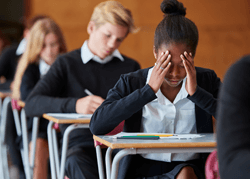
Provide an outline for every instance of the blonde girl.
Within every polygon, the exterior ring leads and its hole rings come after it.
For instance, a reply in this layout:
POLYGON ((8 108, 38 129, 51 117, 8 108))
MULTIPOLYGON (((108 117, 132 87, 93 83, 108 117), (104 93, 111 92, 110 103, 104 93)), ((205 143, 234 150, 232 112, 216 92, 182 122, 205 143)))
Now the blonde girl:
MULTIPOLYGON (((66 52, 66 46, 64 38, 62 32, 59 27, 52 19, 48 18, 44 18, 44 19, 37 21, 32 28, 30 32, 30 35, 28 40, 27 47, 18 64, 14 80, 13 87, 13 91, 12 98, 17 100, 21 100, 25 101, 26 98, 32 90, 38 81, 46 74, 50 67, 56 59, 58 55, 66 52)), ((47 126, 48 122, 44 119, 40 119, 39 130, 37 142, 37 147, 35 159, 35 165, 33 177, 35 179, 43 179, 47 177, 47 162, 49 155, 48 151, 47 136, 47 126)), ((32 129, 32 119, 28 119, 28 127, 30 133, 32 129)))

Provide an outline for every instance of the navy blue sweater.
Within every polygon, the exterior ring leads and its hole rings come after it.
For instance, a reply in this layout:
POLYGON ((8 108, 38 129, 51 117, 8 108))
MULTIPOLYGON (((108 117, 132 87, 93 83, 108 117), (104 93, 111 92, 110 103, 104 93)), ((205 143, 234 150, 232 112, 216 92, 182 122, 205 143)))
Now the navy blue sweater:
POLYGON ((17 46, 12 46, 10 47, 5 49, 2 53, 0 57, 0 76, 4 76, 6 80, 6 82, 2 84, 0 84, 0 89, 3 90, 9 90, 11 82, 13 81, 16 69, 17 64, 20 57, 20 55, 16 55, 17 46))
POLYGON ((219 170, 221 179, 243 179, 250 177, 250 96, 249 92, 250 82, 249 78, 250 72, 250 56, 245 56, 230 67, 225 76, 223 84, 220 93, 218 107, 218 111, 217 140, 218 152, 219 166, 219 170))
MULTIPOLYGON (((124 62, 117 58, 114 58, 109 62, 105 64, 101 64, 91 60, 85 64, 83 63, 81 58, 80 49, 78 49, 61 56, 55 61, 45 76, 40 80, 26 100, 25 110, 27 115, 31 117, 36 116, 41 116, 45 113, 76 113, 76 101, 80 98, 87 96, 84 90, 87 89, 96 95, 100 96, 105 99, 109 90, 113 87, 118 80, 121 74, 123 74, 138 70, 140 67, 136 61, 124 56, 124 62)), ((93 137, 89 129, 78 129, 71 132, 69 139, 69 148, 73 146, 94 147, 93 141, 93 137)), ((61 132, 64 133, 65 129, 70 125, 60 125, 61 132)))
MULTIPOLYGON (((149 68, 130 73, 122 76, 113 89, 110 90, 106 99, 102 104, 95 112, 91 118, 90 127, 91 132, 96 135, 103 135, 108 133, 114 129, 119 123, 125 120, 124 129, 125 132, 140 132, 142 113, 143 106, 155 99, 156 95, 151 88, 146 82, 148 72, 149 68)), ((196 67, 197 81, 198 86, 196 91, 193 95, 188 97, 195 105, 196 123, 197 133, 212 133, 213 131, 212 116, 216 116, 217 99, 218 93, 221 83, 220 79, 217 76, 214 71, 208 69, 196 67)), ((121 160, 119 170, 119 178, 125 178, 129 165, 132 160, 132 156, 126 156, 121 160)), ((200 156, 205 160, 207 155, 200 156)))

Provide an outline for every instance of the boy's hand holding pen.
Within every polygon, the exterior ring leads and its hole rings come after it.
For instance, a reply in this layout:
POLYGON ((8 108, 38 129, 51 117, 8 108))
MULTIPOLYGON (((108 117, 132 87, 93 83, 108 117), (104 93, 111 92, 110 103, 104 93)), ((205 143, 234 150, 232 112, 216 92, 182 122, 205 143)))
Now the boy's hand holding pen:
POLYGON ((93 95, 89 90, 85 89, 84 91, 88 96, 78 99, 76 103, 76 111, 77 113, 88 114, 93 114, 97 108, 101 105, 104 100, 104 99, 99 96, 93 95))

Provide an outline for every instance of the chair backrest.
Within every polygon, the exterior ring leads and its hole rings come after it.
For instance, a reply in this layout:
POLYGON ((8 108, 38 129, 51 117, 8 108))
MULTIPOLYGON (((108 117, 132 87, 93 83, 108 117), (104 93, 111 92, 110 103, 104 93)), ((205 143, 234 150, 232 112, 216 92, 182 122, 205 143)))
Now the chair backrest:
POLYGON ((19 112, 22 108, 20 105, 19 107, 18 100, 12 99, 11 98, 12 109, 17 109, 19 112))
MULTIPOLYGON (((123 131, 124 123, 124 121, 122 121, 119 125, 115 127, 112 131, 107 134, 108 135, 114 135, 118 133, 123 131)), ((100 145, 101 145, 103 144, 97 141, 94 141, 95 143, 94 142, 95 146, 100 145)))
POLYGON ((207 159, 205 167, 206 179, 220 179, 219 171, 218 162, 217 154, 217 150, 215 150, 211 153, 210 153, 207 159))

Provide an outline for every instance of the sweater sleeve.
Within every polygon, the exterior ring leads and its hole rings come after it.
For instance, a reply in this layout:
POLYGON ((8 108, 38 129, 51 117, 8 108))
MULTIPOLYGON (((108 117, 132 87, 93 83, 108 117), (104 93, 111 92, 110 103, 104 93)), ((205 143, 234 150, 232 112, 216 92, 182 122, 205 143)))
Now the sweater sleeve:
POLYGON ((137 81, 130 80, 125 76, 123 74, 113 89, 110 90, 106 99, 102 104, 95 112, 91 118, 90 127, 91 132, 96 135, 101 135, 106 134, 113 130, 119 123, 131 117, 135 113, 139 111, 143 106, 151 101, 157 97, 149 85, 146 85, 133 91, 131 86, 137 81))
POLYGON ((224 78, 224 81, 220 93, 218 107, 218 114, 217 137, 218 153, 219 165, 219 169, 221 178, 231 179, 234 178, 249 178, 250 174, 250 131, 250 97, 249 93, 250 81, 249 77, 250 73, 250 56, 247 56, 236 63, 228 70, 224 78))
POLYGON ((206 73, 201 77, 203 82, 202 83, 202 84, 207 84, 206 91, 203 86, 199 86, 199 81, 197 81, 198 85, 197 86, 196 92, 191 96, 188 97, 188 100, 189 99, 193 102, 199 107, 204 110, 209 114, 215 117, 216 115, 217 103, 217 99, 219 91, 220 85, 221 87, 221 82, 214 71, 210 70, 208 74, 208 72, 206 73))
POLYGON ((16 49, 16 47, 10 47, 6 49, 2 52, 2 53, 0 57, 0 76, 4 76, 7 79, 13 78, 10 80, 14 80, 13 79, 14 74, 8 74, 11 72, 9 72, 11 68, 12 62, 16 59, 13 59, 15 55, 16 49))
POLYGON ((64 81, 67 79, 66 74, 67 73, 66 64, 63 64, 60 59, 57 59, 53 64, 47 74, 39 81, 26 100, 25 110, 27 115, 31 117, 36 116, 41 116, 45 113, 51 113, 49 112, 60 113, 72 113, 76 112, 75 107, 77 99, 68 97, 66 98, 60 97, 60 93, 63 88, 67 83, 64 81))
POLYGON ((36 65, 32 64, 33 65, 29 65, 24 74, 22 78, 21 86, 20 88, 21 94, 21 98, 24 102, 25 101, 27 97, 33 89, 38 81, 39 81, 40 78, 39 69, 36 65))

